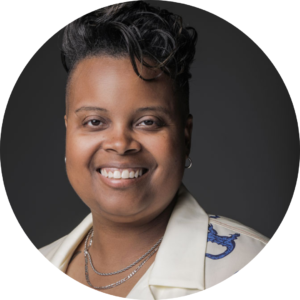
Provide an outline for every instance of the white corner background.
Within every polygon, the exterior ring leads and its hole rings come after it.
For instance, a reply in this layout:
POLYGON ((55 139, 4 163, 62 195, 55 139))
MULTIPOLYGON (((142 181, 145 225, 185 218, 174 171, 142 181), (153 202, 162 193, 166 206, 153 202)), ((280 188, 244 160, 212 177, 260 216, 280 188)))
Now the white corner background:
MULTIPOLYGON (((300 75, 300 43, 299 32, 300 24, 299 11, 300 1, 215 0, 178 1, 179 2, 195 6, 221 17, 241 30, 260 47, 273 63, 284 81, 291 97, 299 120, 300 112, 300 75)), ((98 8, 116 3, 112 1, 78 1, 74 0, 52 1, 15 0, 2 2, 0 24, 1 36, 0 59, 1 73, 0 94, 0 112, 2 120, 9 97, 15 84, 23 69, 34 54, 51 36, 68 23, 82 15, 98 8)), ((2 179, 0 185, 1 199, 0 203, 1 245, 0 249, 1 259, 1 281, 0 298, 5 299, 62 299, 113 299, 112 297, 83 286, 60 272, 41 256, 24 233, 16 219, 8 201, 2 179)), ((214 287, 203 292, 192 295, 183 299, 240 299, 299 299, 299 274, 300 266, 298 253, 300 246, 298 217, 300 210, 299 200, 300 194, 298 182, 290 207, 282 224, 266 248, 247 266, 229 279, 214 287)), ((26 176, 27 170, 21 170, 16 176, 26 176)))

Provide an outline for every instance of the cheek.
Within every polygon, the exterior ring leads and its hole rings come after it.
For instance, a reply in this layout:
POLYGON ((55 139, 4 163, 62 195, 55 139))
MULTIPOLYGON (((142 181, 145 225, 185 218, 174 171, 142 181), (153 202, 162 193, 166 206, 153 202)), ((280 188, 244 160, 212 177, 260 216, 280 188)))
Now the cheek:
POLYGON ((70 165, 75 166, 76 164, 83 163, 85 162, 87 157, 89 156, 89 152, 91 152, 91 148, 90 143, 92 142, 86 139, 82 139, 81 137, 69 134, 66 139, 66 156, 68 161, 68 165, 70 165))
POLYGON ((160 173, 166 176, 174 175, 174 172, 182 173, 183 169, 185 156, 184 145, 184 136, 182 136, 177 132, 171 133, 167 132, 158 136, 146 138, 143 144, 144 144, 145 149, 151 153, 155 159, 157 163, 157 168, 160 173))
POLYGON ((92 156, 97 150, 102 139, 102 137, 98 135, 96 138, 89 134, 79 134, 74 131, 70 130, 67 134, 66 139, 66 155, 70 163, 79 164, 88 164, 92 156))
POLYGON ((71 132, 67 132, 66 141, 66 155, 67 161, 66 165, 67 169, 67 174, 70 182, 76 192, 81 195, 82 191, 87 184, 90 184, 90 165, 93 155, 97 150, 99 146, 99 139, 91 138, 91 136, 85 135, 76 134, 70 131, 71 132))

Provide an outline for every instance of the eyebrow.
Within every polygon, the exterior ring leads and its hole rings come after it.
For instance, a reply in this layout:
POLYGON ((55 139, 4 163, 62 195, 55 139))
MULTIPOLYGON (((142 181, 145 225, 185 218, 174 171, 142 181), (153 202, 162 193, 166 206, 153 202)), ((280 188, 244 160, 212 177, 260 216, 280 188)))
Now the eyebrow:
POLYGON ((83 106, 85 107, 81 107, 76 110, 75 113, 82 111, 101 111, 108 112, 106 109, 98 107, 89 107, 83 106))
MULTIPOLYGON (((170 117, 171 117, 171 115, 169 111, 165 108, 161 106, 152 106, 148 107, 145 107, 139 108, 135 111, 137 112, 154 111, 158 111, 162 112, 170 117)), ((81 107, 76 110, 75 113, 82 111, 99 111, 108 112, 108 110, 104 108, 99 107, 95 107, 85 106, 83 107, 81 107)))
POLYGON ((171 117, 171 113, 164 107, 160 106, 153 106, 149 107, 143 107, 136 110, 136 112, 154 111, 158 111, 162 112, 168 116, 171 117))

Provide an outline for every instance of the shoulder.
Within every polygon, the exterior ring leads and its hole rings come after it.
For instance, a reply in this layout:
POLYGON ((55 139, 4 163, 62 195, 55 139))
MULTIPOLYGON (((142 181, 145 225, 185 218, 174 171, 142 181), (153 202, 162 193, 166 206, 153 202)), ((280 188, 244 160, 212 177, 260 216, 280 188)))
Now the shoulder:
POLYGON ((224 280, 237 272, 250 262, 265 246, 268 243, 269 239, 255 230, 236 221, 222 216, 214 215, 208 215, 209 219, 205 265, 206 265, 206 286, 207 288, 216 284, 224 280))
POLYGON ((208 214, 209 218, 209 223, 213 225, 213 227, 215 227, 221 229, 221 227, 224 231, 228 231, 228 233, 234 233, 241 235, 250 239, 254 239, 260 242, 264 245, 268 243, 269 239, 257 231, 253 229, 250 227, 246 226, 239 222, 229 218, 223 216, 215 215, 208 214))
POLYGON ((87 217, 68 234, 53 242, 39 249, 40 252, 51 262, 61 270, 65 271, 68 262, 71 258, 74 252, 77 248, 80 243, 81 243, 92 226, 92 217, 91 212, 87 217))
POLYGON ((53 257, 59 248, 66 238, 68 236, 65 236, 39 249, 39 250, 49 261, 53 257))

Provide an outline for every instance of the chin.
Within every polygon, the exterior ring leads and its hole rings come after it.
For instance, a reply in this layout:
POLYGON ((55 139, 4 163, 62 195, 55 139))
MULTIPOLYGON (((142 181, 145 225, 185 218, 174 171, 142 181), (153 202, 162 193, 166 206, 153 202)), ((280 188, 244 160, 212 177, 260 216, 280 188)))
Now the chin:
POLYGON ((109 217, 122 219, 124 221, 128 220, 128 222, 132 221, 139 218, 144 211, 148 211, 152 205, 147 201, 146 197, 138 197, 131 195, 125 196, 123 193, 120 197, 119 193, 114 194, 112 193, 109 197, 98 199, 93 201, 94 205, 89 206, 93 212, 94 209, 91 207, 96 207, 97 211, 99 211, 95 213, 100 213, 105 215, 109 217))

